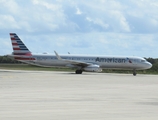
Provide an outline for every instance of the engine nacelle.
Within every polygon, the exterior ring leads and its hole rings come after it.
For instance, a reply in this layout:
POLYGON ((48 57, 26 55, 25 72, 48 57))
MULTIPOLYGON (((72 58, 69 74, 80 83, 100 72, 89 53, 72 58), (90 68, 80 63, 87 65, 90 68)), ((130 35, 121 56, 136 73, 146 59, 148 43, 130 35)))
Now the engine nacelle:
POLYGON ((102 70, 99 65, 90 65, 82 69, 85 71, 92 72, 101 72, 102 70))

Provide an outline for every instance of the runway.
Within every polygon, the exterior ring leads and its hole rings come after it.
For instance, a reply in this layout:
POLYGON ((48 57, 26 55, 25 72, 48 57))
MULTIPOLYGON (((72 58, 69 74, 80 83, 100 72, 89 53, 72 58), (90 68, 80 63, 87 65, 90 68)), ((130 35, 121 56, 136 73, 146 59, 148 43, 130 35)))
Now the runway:
POLYGON ((158 76, 154 75, 138 75, 135 77, 130 74, 117 74, 95 73, 84 73, 81 75, 77 75, 72 72, 46 72, 40 71, 16 71, 0 70, 0 120, 158 120, 158 76))

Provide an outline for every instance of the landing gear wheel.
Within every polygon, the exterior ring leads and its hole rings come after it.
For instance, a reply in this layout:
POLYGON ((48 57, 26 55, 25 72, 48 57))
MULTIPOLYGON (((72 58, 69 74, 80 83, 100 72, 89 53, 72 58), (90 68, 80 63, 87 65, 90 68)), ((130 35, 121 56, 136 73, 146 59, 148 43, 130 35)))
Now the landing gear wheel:
POLYGON ((136 76, 137 74, 135 70, 133 72, 133 76, 136 76))
POLYGON ((76 70, 76 74, 82 74, 82 70, 76 70))

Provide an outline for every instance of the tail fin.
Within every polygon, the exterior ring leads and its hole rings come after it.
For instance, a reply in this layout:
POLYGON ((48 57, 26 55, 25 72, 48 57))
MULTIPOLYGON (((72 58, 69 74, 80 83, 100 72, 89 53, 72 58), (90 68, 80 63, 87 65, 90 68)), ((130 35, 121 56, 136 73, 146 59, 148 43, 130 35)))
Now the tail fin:
POLYGON ((13 51, 13 55, 28 55, 28 56, 32 55, 30 51, 29 50, 21 40, 15 33, 10 33, 11 42, 12 42, 13 51))

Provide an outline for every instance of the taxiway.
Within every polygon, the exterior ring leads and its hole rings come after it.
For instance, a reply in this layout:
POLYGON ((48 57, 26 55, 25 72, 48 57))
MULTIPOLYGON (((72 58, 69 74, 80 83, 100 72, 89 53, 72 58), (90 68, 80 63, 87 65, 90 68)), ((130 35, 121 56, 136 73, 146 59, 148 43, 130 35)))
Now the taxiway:
POLYGON ((150 120, 158 120, 158 76, 154 75, 138 75, 135 77, 130 74, 116 74, 94 73, 84 73, 81 75, 77 75, 71 72, 56 72, 22 71, 0 70, 0 119, 3 120, 68 120, 150 120))

